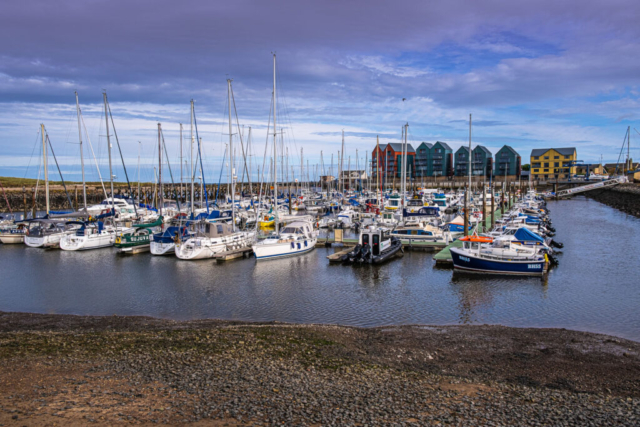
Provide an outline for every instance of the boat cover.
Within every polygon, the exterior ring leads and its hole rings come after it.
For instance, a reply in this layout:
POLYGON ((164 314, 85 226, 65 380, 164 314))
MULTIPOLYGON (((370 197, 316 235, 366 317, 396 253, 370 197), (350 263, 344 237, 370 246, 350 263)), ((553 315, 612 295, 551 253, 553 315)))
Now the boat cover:
POLYGON ((544 243, 544 239, 537 234, 524 227, 518 229, 514 235, 515 238, 520 241, 535 241, 539 242, 544 243))

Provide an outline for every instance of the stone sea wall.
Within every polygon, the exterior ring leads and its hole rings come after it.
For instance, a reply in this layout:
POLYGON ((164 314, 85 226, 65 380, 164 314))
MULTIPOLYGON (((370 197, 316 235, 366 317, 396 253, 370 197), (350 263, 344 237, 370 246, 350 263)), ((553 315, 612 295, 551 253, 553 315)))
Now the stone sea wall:
POLYGON ((640 217, 640 187, 635 184, 627 184, 625 185, 620 185, 610 189, 596 190, 585 193, 585 195, 597 201, 634 216, 640 217))

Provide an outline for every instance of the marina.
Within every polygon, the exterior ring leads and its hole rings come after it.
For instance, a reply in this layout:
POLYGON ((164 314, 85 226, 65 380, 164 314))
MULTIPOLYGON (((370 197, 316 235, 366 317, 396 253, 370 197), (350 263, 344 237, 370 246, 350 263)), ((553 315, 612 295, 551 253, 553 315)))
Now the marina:
MULTIPOLYGON (((328 247, 318 244, 314 250, 302 255, 262 262, 246 253, 219 254, 219 258, 238 256, 228 262, 220 263, 215 259, 193 262, 143 253, 135 256, 118 256, 113 248, 75 252, 27 247, 13 244, 0 245, 0 266, 3 272, 3 284, 0 288, 0 310, 89 315, 142 315, 180 320, 215 318, 228 320, 339 324, 359 326, 422 324, 498 324, 520 327, 556 327, 605 333, 636 340, 640 339, 640 317, 636 309, 640 302, 640 291, 635 280, 640 274, 639 266, 632 252, 619 252, 620 242, 640 240, 640 220, 581 196, 569 200, 549 201, 548 206, 557 233, 554 239, 565 245, 558 257, 560 264, 544 277, 492 276, 458 273, 439 265, 440 253, 406 250, 403 256, 383 264, 347 267, 329 262, 328 256, 352 248, 351 244, 328 247), (600 261, 594 262, 595 247, 600 261)), ((356 243, 351 231, 344 239, 356 243)))
POLYGON ((3 2, 0 27, 0 426, 387 427, 459 426, 640 426, 640 209, 640 1, 609 2, 419 2, 190 1, 86 2, 59 0, 55 2, 3 2))

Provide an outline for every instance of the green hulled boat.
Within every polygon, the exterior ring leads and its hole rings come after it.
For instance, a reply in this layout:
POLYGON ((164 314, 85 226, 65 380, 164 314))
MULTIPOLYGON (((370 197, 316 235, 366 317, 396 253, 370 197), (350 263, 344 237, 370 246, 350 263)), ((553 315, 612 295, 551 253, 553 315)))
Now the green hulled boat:
POLYGON ((119 253, 128 253, 132 254, 150 251, 150 243, 154 232, 159 232, 163 223, 163 218, 161 215, 155 222, 149 223, 135 224, 132 226, 133 230, 125 232, 121 235, 116 237, 115 246, 119 253))

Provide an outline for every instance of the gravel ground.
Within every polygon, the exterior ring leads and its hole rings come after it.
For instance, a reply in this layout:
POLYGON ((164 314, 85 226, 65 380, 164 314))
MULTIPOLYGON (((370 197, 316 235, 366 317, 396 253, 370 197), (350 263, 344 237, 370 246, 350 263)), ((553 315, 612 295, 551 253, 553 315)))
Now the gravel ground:
POLYGON ((607 336, 559 329, 520 329, 497 326, 407 326, 363 329, 340 326, 242 323, 217 321, 180 322, 140 317, 90 317, 0 312, 0 425, 174 424, 215 425, 441 425, 640 425, 640 343, 607 336))

